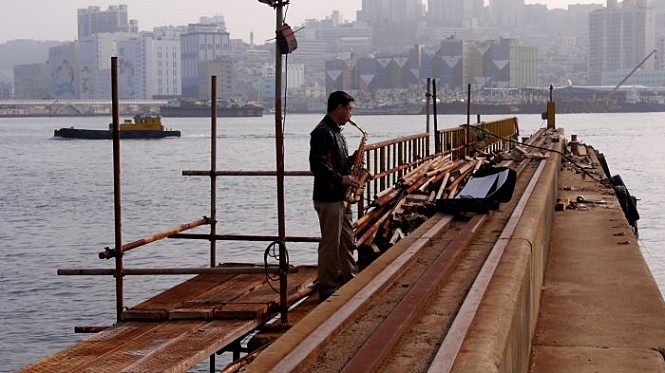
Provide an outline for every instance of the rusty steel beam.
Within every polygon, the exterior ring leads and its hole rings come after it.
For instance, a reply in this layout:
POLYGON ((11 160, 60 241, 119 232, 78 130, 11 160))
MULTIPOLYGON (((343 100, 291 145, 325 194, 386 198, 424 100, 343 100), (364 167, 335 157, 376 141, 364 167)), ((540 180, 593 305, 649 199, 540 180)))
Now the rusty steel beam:
POLYGON ((75 325, 74 332, 78 334, 81 333, 97 333, 102 331, 111 327, 112 326, 76 326, 75 325))
MULTIPOLYGON (((202 218, 189 223, 184 224, 178 227, 161 232, 151 236, 140 239, 124 245, 121 248, 122 253, 161 239, 172 236, 177 233, 210 223, 210 219, 206 217, 202 218)), ((104 251, 99 253, 99 259, 109 259, 118 255, 117 250, 106 247, 104 251)), ((206 236, 210 238, 210 235, 206 236)))
POLYGON ((376 371, 386 356, 398 342, 401 337, 418 315, 420 311, 440 284, 451 274, 462 252, 467 248, 479 229, 488 218, 489 214, 474 215, 465 225, 421 277, 405 295, 402 300, 374 331, 368 340, 364 342, 362 347, 354 354, 341 371, 346 373, 366 371, 376 371))
POLYGON ((437 220, 432 227, 411 245, 410 249, 405 251, 394 261, 392 265, 388 266, 369 282, 348 302, 342 305, 330 318, 323 320, 317 328, 307 336, 274 366, 274 371, 300 371, 305 363, 330 336, 340 331, 353 317, 357 316, 374 297, 392 283, 396 277, 415 261, 420 251, 426 247, 437 234, 446 228, 454 217, 450 215, 439 214, 432 218, 437 220))
POLYGON ((531 179, 499 237, 492 249, 468 293, 449 329, 429 368, 428 373, 443 373, 451 371, 455 360, 460 350, 479 307, 505 249, 518 223, 542 173, 546 163, 542 161, 531 179))

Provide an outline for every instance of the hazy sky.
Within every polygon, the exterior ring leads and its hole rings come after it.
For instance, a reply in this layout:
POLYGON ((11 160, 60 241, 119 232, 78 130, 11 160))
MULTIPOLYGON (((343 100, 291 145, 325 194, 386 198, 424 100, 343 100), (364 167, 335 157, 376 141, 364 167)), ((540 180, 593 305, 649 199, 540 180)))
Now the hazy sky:
MULTIPOLYGON (((92 0, 0 0, 0 43, 15 39, 60 40, 75 40, 77 35, 77 9, 94 5, 106 9, 109 5, 128 4, 129 18, 138 20, 140 31, 150 31, 154 26, 177 25, 185 25, 189 23, 196 23, 201 16, 223 15, 232 38, 242 38, 248 41, 250 32, 254 31, 255 43, 260 44, 274 36, 275 14, 272 8, 256 0, 177 0, 167 1, 133 0, 104 1, 92 0)), ((363 0, 292 0, 286 15, 286 22, 295 26, 310 18, 322 19, 330 15, 333 10, 339 10, 344 19, 352 21, 356 19, 356 12, 361 6, 363 0)), ((606 0, 526 0, 526 4, 535 3, 545 3, 550 8, 564 8, 569 4, 585 4, 592 3, 605 4, 606 0)))

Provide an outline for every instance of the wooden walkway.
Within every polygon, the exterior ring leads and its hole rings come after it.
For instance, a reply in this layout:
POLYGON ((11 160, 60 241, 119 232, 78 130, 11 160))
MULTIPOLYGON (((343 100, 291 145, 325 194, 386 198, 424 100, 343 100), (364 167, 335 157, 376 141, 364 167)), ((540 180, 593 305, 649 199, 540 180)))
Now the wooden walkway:
MULTIPOLYGON (((262 325, 278 313, 279 295, 268 284, 264 274, 205 274, 196 276, 145 301, 123 312, 123 321, 55 354, 24 368, 21 372, 185 372, 262 325)), ((313 283, 316 278, 316 267, 295 267, 288 277, 288 291, 290 303, 296 303, 298 296, 315 290, 313 283)))

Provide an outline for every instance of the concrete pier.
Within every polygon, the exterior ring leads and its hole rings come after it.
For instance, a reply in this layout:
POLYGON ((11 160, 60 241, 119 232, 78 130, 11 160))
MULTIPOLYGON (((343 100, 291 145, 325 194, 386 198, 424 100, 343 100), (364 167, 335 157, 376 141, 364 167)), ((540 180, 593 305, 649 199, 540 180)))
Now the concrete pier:
MULTIPOLYGON (((464 236, 471 243, 451 262, 452 269, 423 296, 416 316, 404 315, 409 324, 394 326, 409 330, 412 335, 395 337, 404 341, 388 352, 375 371, 414 372, 535 372, 665 372, 665 303, 645 262, 632 229, 594 151, 583 144, 575 143, 573 157, 561 130, 550 129, 541 133, 544 153, 523 165, 512 200, 483 218, 483 224, 464 236)), ((103 367, 116 371, 185 371, 215 352, 236 343, 272 315, 267 296, 275 297, 262 278, 220 279, 211 275, 195 278, 125 311, 126 321, 22 370, 26 372, 95 370, 103 367), (233 303, 227 302, 230 292, 239 293, 233 303)), ((418 279, 431 272, 429 265, 448 255, 459 240, 458 233, 481 214, 460 221, 440 212, 396 244, 321 305, 312 296, 293 312, 293 324, 286 328, 265 329, 255 341, 256 354, 223 372, 357 371, 347 365, 367 343, 379 323, 393 315, 391 307, 428 290, 418 279)), ((302 269, 297 276, 289 276, 293 288, 288 294, 301 294, 313 281, 313 274, 302 269)))
MULTIPOLYGON (((558 153, 549 153, 540 177, 516 227, 500 258, 468 329, 456 334, 454 338, 461 338, 461 346, 445 370, 437 366, 437 358, 424 353, 420 358, 432 360, 424 370, 409 365, 410 371, 457 372, 665 372, 665 303, 640 251, 638 244, 611 186, 601 180, 603 171, 592 148, 587 151, 593 163, 573 165, 558 153)), ((358 276, 359 282, 352 281, 327 302, 316 309, 258 356, 247 368, 247 372, 267 372, 284 365, 284 360, 293 358, 291 351, 298 351, 298 344, 321 331, 320 324, 337 317, 341 306, 358 298, 363 286, 362 282, 381 274, 382 269, 392 266, 399 250, 410 250, 398 245, 358 276)), ((427 223, 400 244, 410 247, 429 231, 433 223, 427 223)), ((325 347, 313 346, 308 349, 319 356, 305 357, 303 361, 318 361, 317 369, 325 364, 325 347)), ((397 365, 384 365, 379 371, 397 371, 406 367, 397 365)), ((553 147, 562 152, 566 144, 561 136, 553 147)), ((295 371, 314 371, 300 366, 295 371)), ((439 344, 447 337, 441 334, 439 344)), ((353 330, 362 339, 358 330, 353 330)))

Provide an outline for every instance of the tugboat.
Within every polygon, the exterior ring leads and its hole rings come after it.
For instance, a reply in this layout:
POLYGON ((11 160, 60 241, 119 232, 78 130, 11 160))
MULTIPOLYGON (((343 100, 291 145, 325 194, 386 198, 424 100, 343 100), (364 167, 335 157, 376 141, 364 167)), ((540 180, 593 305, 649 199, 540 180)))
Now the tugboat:
MULTIPOLYGON (((161 122, 161 117, 152 115, 137 115, 132 119, 126 119, 119 127, 121 139, 155 139, 167 137, 181 137, 180 131, 174 130, 165 130, 161 122)), ((87 139, 112 139, 112 134, 113 124, 111 123, 108 130, 78 129, 72 127, 58 129, 54 131, 54 136, 64 138, 87 139)))

